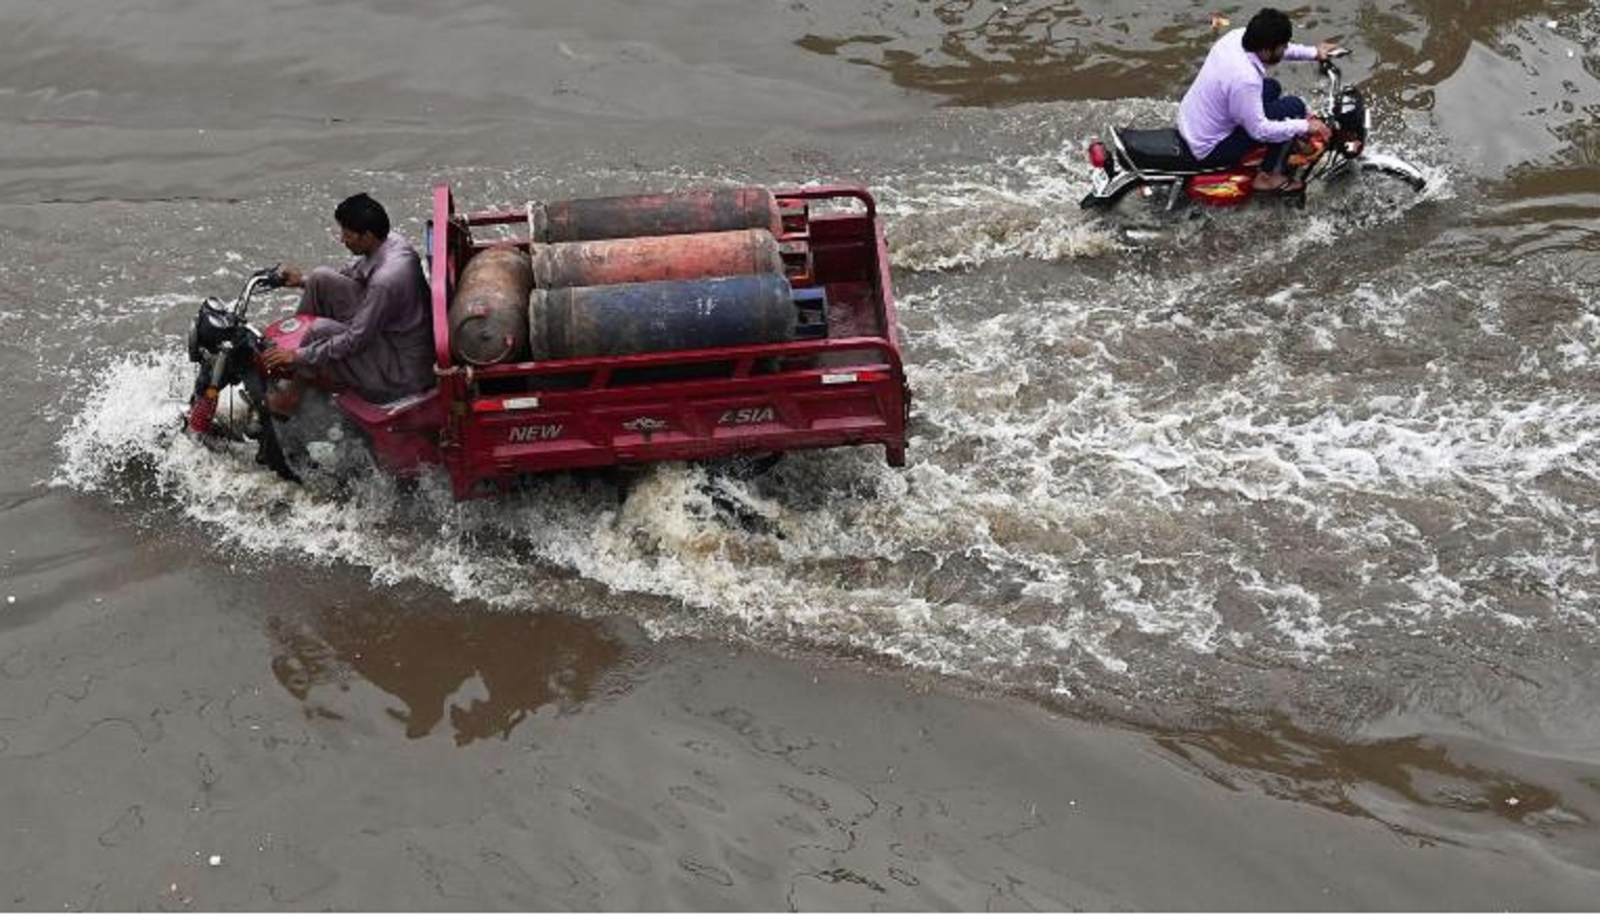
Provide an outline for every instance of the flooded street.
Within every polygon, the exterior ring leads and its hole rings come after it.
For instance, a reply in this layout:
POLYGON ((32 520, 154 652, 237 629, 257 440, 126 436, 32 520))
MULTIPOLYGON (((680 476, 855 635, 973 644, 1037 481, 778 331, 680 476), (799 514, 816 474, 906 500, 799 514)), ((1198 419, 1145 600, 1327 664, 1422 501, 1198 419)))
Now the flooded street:
MULTIPOLYGON (((1276 205, 1170 213, 1136 198, 1103 215, 1084 212, 1087 140, 1117 126, 1166 126, 1216 34, 1213 13, 1243 25, 1255 8, 1138 2, 501 3, 150 3, 114 11, 84 0, 0 3, 0 361, 11 384, 0 426, 0 893, 11 908, 1583 909, 1600 897, 1600 450, 1600 13, 1585 2, 1331 2, 1291 9, 1298 40, 1339 39, 1373 110, 1372 147, 1419 165, 1429 182, 1420 194, 1369 180, 1312 189, 1303 212, 1276 205), (365 189, 418 244, 436 184, 474 210, 598 194, 811 182, 866 185, 884 213, 913 400, 908 467, 888 468, 879 448, 795 453, 757 480, 723 484, 744 525, 708 498, 704 468, 663 464, 622 480, 552 475, 498 499, 455 503, 442 475, 404 489, 381 475, 298 488, 176 433, 193 378, 183 339, 202 297, 230 298, 255 267, 338 261, 333 204, 365 189)), ((1288 90, 1320 100, 1316 67, 1281 65, 1288 90)), ((256 320, 288 314, 293 297, 276 295, 256 320)))

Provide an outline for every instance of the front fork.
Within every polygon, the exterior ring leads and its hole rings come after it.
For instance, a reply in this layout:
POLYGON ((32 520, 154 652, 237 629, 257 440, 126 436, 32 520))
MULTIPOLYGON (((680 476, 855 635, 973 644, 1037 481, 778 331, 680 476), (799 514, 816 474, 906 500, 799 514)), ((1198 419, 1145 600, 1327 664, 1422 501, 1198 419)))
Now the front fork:
POLYGON ((226 374, 227 363, 231 353, 231 348, 225 347, 218 352, 209 368, 203 366, 197 375, 194 394, 191 399, 187 428, 196 434, 206 434, 211 431, 219 400, 220 391, 226 374))
POLYGON ((212 431, 221 390, 229 381, 229 359, 234 358, 248 358, 252 363, 235 374, 256 421, 247 435, 256 439, 258 444, 256 460, 274 471, 284 479, 299 483, 300 478, 288 461, 282 446, 274 420, 267 407, 268 380, 254 363, 256 353, 245 354, 230 348, 219 353, 209 366, 203 366, 198 373, 186 426, 192 432, 204 435, 212 431))

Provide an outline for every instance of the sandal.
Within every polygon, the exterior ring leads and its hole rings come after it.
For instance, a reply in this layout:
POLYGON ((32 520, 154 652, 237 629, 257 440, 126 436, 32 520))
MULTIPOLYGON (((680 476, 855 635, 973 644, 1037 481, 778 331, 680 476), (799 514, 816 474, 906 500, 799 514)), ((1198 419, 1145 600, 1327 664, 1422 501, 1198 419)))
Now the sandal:
POLYGON ((1305 182, 1284 176, 1280 182, 1266 186, 1252 185, 1252 191, 1256 194, 1272 196, 1288 196, 1301 194, 1306 190, 1305 182))

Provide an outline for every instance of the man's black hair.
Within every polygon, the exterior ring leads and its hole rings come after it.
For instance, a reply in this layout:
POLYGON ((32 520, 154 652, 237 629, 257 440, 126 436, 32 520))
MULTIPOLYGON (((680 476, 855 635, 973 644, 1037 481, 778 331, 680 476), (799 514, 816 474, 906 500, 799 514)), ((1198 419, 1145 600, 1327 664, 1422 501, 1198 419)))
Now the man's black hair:
POLYGON ((1274 8, 1266 8, 1257 13, 1248 23, 1243 36, 1243 48, 1249 52, 1260 52, 1288 44, 1291 40, 1293 32, 1292 24, 1286 14, 1274 8))
POLYGON ((334 214, 335 219, 340 226, 357 233, 368 232, 380 240, 386 239, 390 229, 390 220, 383 206, 365 193, 358 193, 342 201, 336 208, 334 214))

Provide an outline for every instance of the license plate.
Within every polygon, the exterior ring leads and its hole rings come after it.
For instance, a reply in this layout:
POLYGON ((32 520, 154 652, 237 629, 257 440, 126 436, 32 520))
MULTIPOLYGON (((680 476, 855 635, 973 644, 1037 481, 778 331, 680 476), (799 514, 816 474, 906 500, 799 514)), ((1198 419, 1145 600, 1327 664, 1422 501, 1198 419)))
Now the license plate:
POLYGON ((1110 178, 1104 169, 1100 168, 1091 167, 1090 173, 1090 177, 1093 188, 1095 194, 1100 195, 1104 194, 1110 182, 1110 178))

